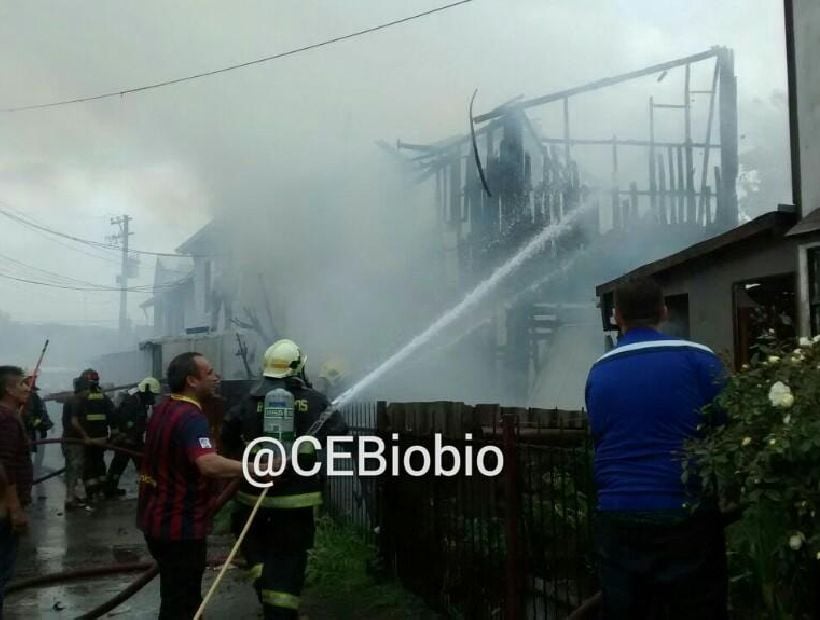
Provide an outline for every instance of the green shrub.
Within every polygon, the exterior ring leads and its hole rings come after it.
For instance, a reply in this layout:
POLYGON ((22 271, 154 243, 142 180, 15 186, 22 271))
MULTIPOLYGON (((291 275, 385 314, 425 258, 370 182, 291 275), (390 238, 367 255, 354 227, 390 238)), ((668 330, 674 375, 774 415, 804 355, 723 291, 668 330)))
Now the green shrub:
POLYGON ((725 390, 704 413, 707 428, 720 408, 726 413, 727 423, 710 430, 704 438, 690 443, 688 449, 709 488, 717 493, 724 507, 739 508, 741 516, 727 531, 733 600, 749 610, 763 610, 766 618, 796 618, 813 617, 814 580, 820 563, 820 533, 817 516, 820 504, 820 338, 802 339, 798 348, 777 343, 772 334, 757 343, 752 363, 730 377, 725 390))

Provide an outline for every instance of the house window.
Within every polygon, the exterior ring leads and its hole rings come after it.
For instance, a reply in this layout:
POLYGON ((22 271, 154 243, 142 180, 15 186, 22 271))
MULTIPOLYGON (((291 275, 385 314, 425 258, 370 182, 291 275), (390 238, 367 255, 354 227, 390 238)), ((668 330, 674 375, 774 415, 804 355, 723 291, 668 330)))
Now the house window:
POLYGON ((809 326, 811 335, 814 336, 820 333, 820 246, 815 246, 806 250, 806 263, 808 279, 808 304, 809 326))
POLYGON ((796 275, 792 273, 782 275, 766 277, 734 284, 733 296, 735 315, 735 363, 737 368, 750 362, 755 352, 755 346, 759 338, 772 332, 779 341, 795 340, 797 334, 796 307, 796 275))

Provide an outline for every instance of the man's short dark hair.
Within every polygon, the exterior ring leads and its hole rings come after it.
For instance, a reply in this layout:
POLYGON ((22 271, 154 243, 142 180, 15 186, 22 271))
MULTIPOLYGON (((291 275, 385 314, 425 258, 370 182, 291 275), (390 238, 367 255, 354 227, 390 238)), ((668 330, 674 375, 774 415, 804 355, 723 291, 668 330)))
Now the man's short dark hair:
POLYGON ((24 373, 21 367, 6 365, 4 366, 0 366, 0 398, 6 397, 9 379, 14 378, 22 378, 24 373))
POLYGON ((630 326, 650 326, 660 324, 664 302, 663 292, 659 284, 651 277, 636 277, 624 281, 616 286, 614 294, 615 308, 619 310, 624 323, 630 326))
POLYGON ((167 379, 170 391, 173 393, 180 393, 184 391, 187 384, 188 376, 199 377, 199 370, 195 358, 202 355, 197 352, 187 352, 177 355, 170 363, 167 370, 167 379))

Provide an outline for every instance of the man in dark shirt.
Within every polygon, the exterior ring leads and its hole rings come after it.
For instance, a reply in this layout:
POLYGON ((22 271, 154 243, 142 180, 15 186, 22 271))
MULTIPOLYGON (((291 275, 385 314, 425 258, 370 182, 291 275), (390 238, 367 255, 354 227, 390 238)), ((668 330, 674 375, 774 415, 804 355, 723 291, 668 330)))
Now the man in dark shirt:
POLYGON ((696 436, 702 408, 711 403, 722 389, 724 370, 719 358, 704 345, 663 335, 657 328, 668 317, 661 288, 651 279, 634 279, 619 285, 615 292, 615 318, 622 332, 617 347, 602 356, 590 370, 586 387, 586 400, 590 427, 595 445, 595 476, 598 499, 596 534, 604 617, 610 620, 656 618, 714 620, 727 618, 727 580, 725 543, 720 515, 714 503, 701 498, 699 511, 691 515, 686 504, 693 502, 697 485, 686 488, 681 480, 684 467, 683 449, 685 440, 696 436))
POLYGON ((26 402, 29 389, 21 368, 12 366, 0 366, 0 463, 5 473, 5 485, 4 504, 8 517, 0 520, 0 617, 2 617, 2 599, 6 584, 11 577, 16 559, 19 535, 28 528, 28 519, 25 509, 31 502, 31 489, 33 475, 29 441, 19 411, 26 402))
MULTIPOLYGON (((85 501, 76 494, 77 487, 82 478, 84 463, 84 454, 85 448, 82 444, 64 443, 61 446, 65 462, 65 484, 66 488, 65 507, 66 512, 70 512, 78 506, 85 506, 85 501)), ((72 419, 75 415, 81 398, 87 394, 88 384, 85 373, 74 379, 74 394, 63 403, 62 418, 62 438, 78 439, 82 437, 73 424, 72 419)))
POLYGON ((144 534, 149 551, 158 563, 160 572, 160 619, 183 620, 193 618, 201 602, 201 582, 207 555, 207 537, 212 526, 209 512, 211 497, 209 478, 234 478, 242 475, 242 462, 220 457, 216 452, 207 419, 202 412, 202 402, 214 396, 219 379, 209 361, 197 353, 183 353, 172 360, 167 370, 170 398, 157 405, 148 423, 141 471, 137 524, 144 534))

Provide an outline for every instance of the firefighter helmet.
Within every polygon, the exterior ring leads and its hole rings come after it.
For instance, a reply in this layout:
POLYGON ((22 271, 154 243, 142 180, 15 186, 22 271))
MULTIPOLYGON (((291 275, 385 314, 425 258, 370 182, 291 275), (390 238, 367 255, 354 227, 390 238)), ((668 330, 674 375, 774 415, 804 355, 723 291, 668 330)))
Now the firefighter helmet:
POLYGON ((156 395, 160 394, 161 390, 159 381, 155 377, 150 376, 143 379, 138 385, 138 390, 141 392, 151 392, 156 395))
POLYGON ((297 375, 304 367, 307 358, 293 340, 285 339, 281 339, 272 344, 265 352, 264 359, 263 375, 272 378, 282 378, 297 375))
POLYGON ((91 387, 98 387, 100 382, 100 378, 99 374, 94 368, 88 368, 83 371, 82 375, 86 380, 91 387))
POLYGON ((343 360, 339 358, 331 358, 324 363, 320 370, 320 378, 326 380, 330 386, 335 386, 346 378, 349 373, 349 369, 347 363, 343 360))

